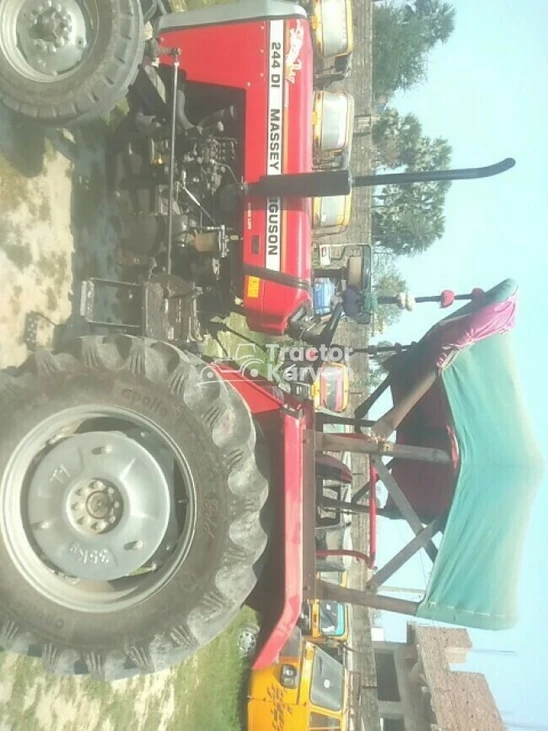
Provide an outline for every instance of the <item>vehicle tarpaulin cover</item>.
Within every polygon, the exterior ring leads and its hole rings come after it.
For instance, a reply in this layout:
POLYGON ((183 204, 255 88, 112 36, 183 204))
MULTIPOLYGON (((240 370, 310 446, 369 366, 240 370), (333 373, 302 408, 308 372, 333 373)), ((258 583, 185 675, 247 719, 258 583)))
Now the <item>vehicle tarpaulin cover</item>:
POLYGON ((542 459, 521 397, 509 331, 513 326, 517 285, 511 280, 507 280, 485 294, 485 299, 480 307, 470 304, 440 323, 425 336, 424 341, 437 340, 435 329, 444 330, 445 349, 438 339, 436 363, 441 367, 441 379, 458 451, 458 470, 451 504, 440 548, 424 598, 418 609, 417 617, 483 629, 502 630, 513 626, 517 618, 517 593, 524 541, 529 517, 542 471, 542 459))

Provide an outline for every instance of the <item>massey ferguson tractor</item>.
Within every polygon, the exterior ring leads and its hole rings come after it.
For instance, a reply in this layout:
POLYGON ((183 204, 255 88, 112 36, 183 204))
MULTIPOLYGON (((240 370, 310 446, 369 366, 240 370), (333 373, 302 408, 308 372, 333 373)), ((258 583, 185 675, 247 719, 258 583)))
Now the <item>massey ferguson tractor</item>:
MULTIPOLYGON (((14 370, 0 375, 0 647, 42 659, 47 670, 59 674, 89 674, 104 681, 157 671, 182 662, 224 630, 245 602, 260 610, 264 621, 255 668, 267 667, 280 656, 308 599, 333 598, 427 616, 427 608, 377 596, 373 585, 362 593, 316 580, 315 524, 323 452, 368 452, 414 531, 413 551, 422 545, 435 557, 431 536, 452 526, 452 508, 425 528, 381 461, 423 460, 440 468, 459 496, 459 464, 468 454, 454 449, 444 425, 434 448, 415 437, 403 445, 387 440, 404 419, 408 434, 420 433, 421 413, 413 411, 426 392, 445 382, 435 356, 442 345, 436 339, 425 368, 394 392, 397 405, 377 424, 366 423, 363 412, 352 419, 356 434, 327 435, 311 400, 282 392, 263 378, 200 355, 200 342, 216 321, 235 311, 243 313, 251 329, 266 335, 299 338, 321 351, 332 342, 343 307, 338 304, 320 334, 312 332, 312 200, 318 196, 349 195, 352 186, 489 176, 513 166, 513 160, 485 169, 352 179, 348 170, 313 170, 312 106, 314 97, 312 33, 303 7, 287 0, 249 0, 207 9, 162 15, 154 2, 142 7, 137 0, 0 0, 0 98, 9 108, 53 127, 71 127, 108 112, 127 92, 129 111, 110 141, 111 186, 124 218, 123 246, 143 260, 142 271, 131 281, 89 280, 82 285, 81 313, 104 334, 82 336, 58 352, 38 351, 14 370), (111 286, 119 295, 121 322, 106 322, 98 310, 99 289, 111 286), (153 18, 152 37, 144 44, 143 21, 153 18)), ((457 600, 471 605, 457 620, 501 614, 501 592, 513 575, 504 552, 504 572, 495 572, 497 606, 475 606, 471 590, 457 600)), ((527 502, 520 488, 516 507, 507 506, 488 520, 490 537, 500 516, 512 521, 527 502)), ((468 306, 467 318, 491 313, 487 299, 468 306)), ((484 477, 496 444, 493 440, 480 463, 484 477)), ((522 416, 510 419, 507 435, 526 424, 522 416)), ((468 344, 485 336, 486 328, 472 329, 468 344)), ((482 568, 476 559, 468 567, 467 581, 482 568)), ((415 350, 402 353, 404 376, 415 350)), ((468 531, 474 522, 457 500, 468 531)), ((443 586, 431 606, 444 606, 443 586)), ((481 587, 492 585, 480 571, 481 587)), ((478 517, 489 515, 483 502, 478 517)))

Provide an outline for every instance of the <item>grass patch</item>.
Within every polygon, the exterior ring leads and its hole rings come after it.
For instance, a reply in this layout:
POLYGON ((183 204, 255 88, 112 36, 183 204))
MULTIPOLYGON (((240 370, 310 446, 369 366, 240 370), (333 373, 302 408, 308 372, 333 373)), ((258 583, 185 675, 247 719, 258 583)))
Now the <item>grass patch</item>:
POLYGON ((22 308, 21 301, 21 296, 23 291, 21 286, 15 286, 12 291, 12 294, 10 298, 10 305, 12 309, 12 314, 16 316, 20 314, 22 308))
POLYGON ((48 197, 44 195, 38 209, 38 216, 39 220, 45 223, 50 222, 51 218, 51 206, 50 201, 48 197))
POLYGON ((261 333, 252 332, 248 329, 244 317, 233 313, 227 321, 227 325, 247 338, 252 339, 252 343, 229 332, 223 332, 219 333, 219 339, 225 351, 212 337, 206 348, 207 356, 233 360, 241 367, 257 370, 259 374, 266 377, 268 356, 261 348, 265 345, 266 339, 261 333))
POLYGON ((154 700, 149 703, 147 707, 147 713, 143 728, 143 731, 156 731, 160 728, 162 716, 162 710, 164 703, 164 697, 155 697, 154 700))
POLYGON ((0 246, 8 258, 15 266, 19 271, 23 271, 31 265, 33 260, 30 246, 27 242, 23 243, 6 242, 0 245, 0 246))
MULTIPOLYGON (((162 691, 148 699, 145 718, 139 718, 135 709, 135 699, 144 693, 145 683, 138 682, 123 692, 114 689, 112 685, 88 678, 84 680, 68 677, 57 678, 44 674, 41 664, 35 660, 21 657, 12 665, 10 673, 13 684, 12 696, 2 715, 2 721, 14 729, 31 729, 36 727, 38 707, 41 698, 56 698, 56 705, 52 710, 53 728, 63 729, 57 702, 85 700, 94 704, 99 712, 99 721, 92 731, 96 731, 109 721, 112 729, 136 729, 141 727, 143 731, 158 731, 167 706, 171 698, 175 700, 173 713, 166 726, 171 731, 240 731, 245 728, 246 694, 249 678, 249 662, 239 657, 237 642, 239 630, 244 625, 258 623, 257 614, 245 607, 222 635, 202 649, 197 656, 176 667, 162 691)), ((0 654, 0 662, 6 655, 0 654)))
POLYGON ((46 139, 45 141, 44 160, 46 163, 50 163, 54 161, 57 157, 58 153, 50 139, 46 139))
POLYGON ((252 341, 245 340, 237 335, 229 332, 220 332, 219 338, 224 350, 213 337, 209 340, 205 349, 205 354, 210 357, 217 358, 221 360, 233 360, 240 368, 250 372, 254 376, 260 375, 271 380, 275 379, 282 374, 269 367, 280 363, 280 348, 303 344, 294 342, 290 338, 270 339, 263 334, 250 331, 247 327, 245 318, 234 313, 226 322, 234 330, 252 341), (268 345, 270 349, 263 349, 268 345))
POLYGON ((129 112, 129 104, 127 98, 123 98, 110 112, 102 117, 102 119, 109 129, 114 129, 129 112))
POLYGON ((58 299, 56 294, 52 288, 49 286, 46 292, 47 308, 48 312, 52 312, 56 310, 58 305, 58 299))
POLYGON ((15 728, 31 728, 28 724, 34 717, 36 707, 40 699, 41 689, 36 687, 42 674, 42 669, 41 665, 38 661, 28 658, 20 657, 13 668, 14 672, 12 690, 9 705, 9 719, 13 723, 15 728), (26 704, 31 692, 35 688, 34 696, 28 707, 26 704))
POLYGON ((174 684, 177 702, 173 723, 169 727, 171 731, 235 731, 241 731, 245 709, 242 705, 243 689, 247 688, 248 676, 248 663, 240 658, 237 645, 237 639, 240 628, 246 624, 257 622, 256 614, 245 607, 223 634, 200 651, 196 668, 190 678, 187 662, 179 668, 174 684))
POLYGON ((68 273, 68 267, 67 258, 61 253, 52 253, 48 255, 42 254, 38 260, 36 267, 39 274, 44 278, 52 280, 52 288, 54 291, 62 288, 66 281, 68 273))
POLYGON ((0 155, 0 214, 4 214, 14 210, 29 200, 30 187, 29 183, 29 179, 24 177, 4 156, 0 155))
POLYGON ((124 697, 118 695, 113 697, 111 703, 101 714, 104 721, 110 720, 112 728, 117 729, 135 729, 139 727, 139 720, 134 709, 133 694, 129 694, 124 697))
POLYGON ((2 223, 0 226, 0 250, 4 252, 7 257, 19 271, 23 271, 31 265, 33 261, 31 248, 29 243, 21 241, 22 233, 20 227, 2 223))

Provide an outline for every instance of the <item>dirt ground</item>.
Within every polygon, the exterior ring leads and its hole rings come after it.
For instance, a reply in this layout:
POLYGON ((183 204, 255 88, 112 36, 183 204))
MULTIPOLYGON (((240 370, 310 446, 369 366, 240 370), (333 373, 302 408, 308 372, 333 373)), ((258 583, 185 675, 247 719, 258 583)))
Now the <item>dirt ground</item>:
POLYGON ((72 284, 84 276, 115 276, 117 272, 118 222, 106 192, 104 146, 105 124, 96 124, 79 133, 75 140, 46 135, 42 129, 17 121, 4 109, 0 109, 0 340, 0 367, 18 365, 28 354, 28 344, 32 341, 35 327, 38 344, 49 345, 56 331, 54 325, 70 321, 72 327, 78 326, 78 318, 72 317, 79 308, 78 291, 72 284))

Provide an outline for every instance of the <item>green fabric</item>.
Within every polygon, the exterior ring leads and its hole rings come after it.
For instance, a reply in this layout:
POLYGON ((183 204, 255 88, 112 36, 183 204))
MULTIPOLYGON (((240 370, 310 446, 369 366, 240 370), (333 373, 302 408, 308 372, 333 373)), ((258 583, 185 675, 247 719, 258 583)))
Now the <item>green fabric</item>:
POLYGON ((475 628, 501 630, 514 626, 517 618, 517 594, 523 549, 529 516, 542 471, 542 459, 519 392, 517 375, 511 345, 511 334, 490 337, 463 351, 442 376, 452 415, 460 452, 460 468, 452 504, 437 559, 433 568, 426 594, 418 610, 418 617, 475 628))

